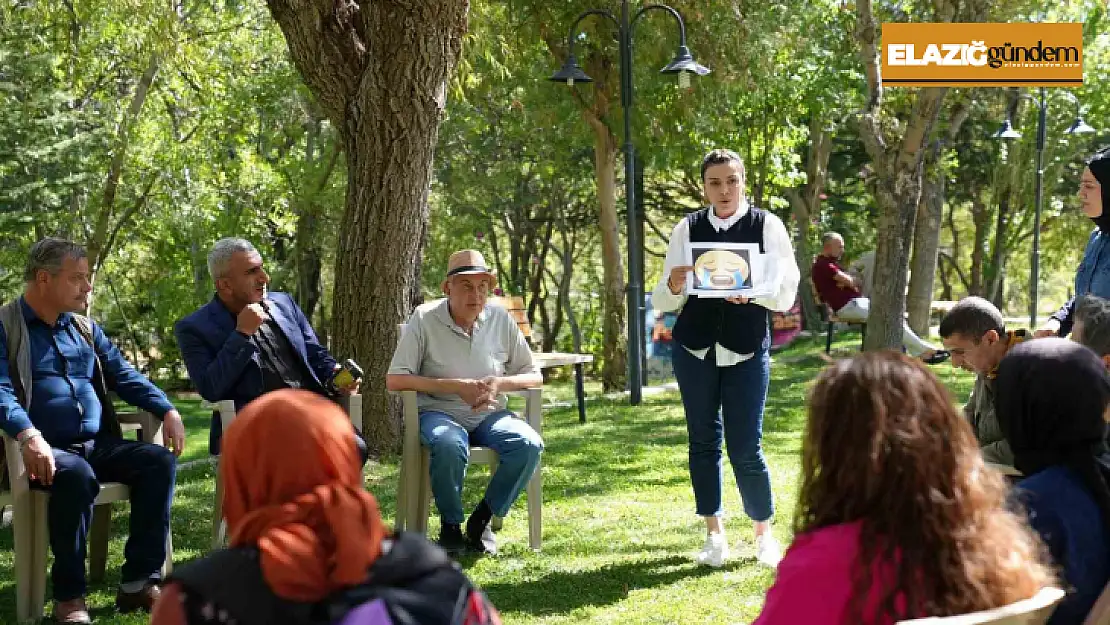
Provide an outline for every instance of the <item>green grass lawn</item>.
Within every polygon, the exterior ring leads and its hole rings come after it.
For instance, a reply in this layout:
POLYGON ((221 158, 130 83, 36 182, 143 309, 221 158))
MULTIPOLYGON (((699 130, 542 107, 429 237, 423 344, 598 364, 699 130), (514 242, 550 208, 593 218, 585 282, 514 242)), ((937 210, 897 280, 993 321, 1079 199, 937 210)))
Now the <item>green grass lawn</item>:
MULTIPOLYGON (((500 557, 463 560, 469 576, 485 589, 508 623, 749 623, 758 613, 774 573, 755 564, 753 550, 741 549, 727 566, 718 570, 695 566, 690 558, 704 539, 702 523, 695 515, 686 464, 685 425, 677 393, 648 395, 640 407, 603 399, 589 400, 587 425, 578 424, 577 410, 571 405, 545 409, 544 504, 543 550, 536 554, 527 548, 527 525, 523 502, 518 502, 499 536, 503 548, 500 557)), ((807 340, 775 355, 764 429, 777 509, 776 535, 787 544, 796 494, 805 393, 824 362, 817 356, 825 345, 807 340)), ((201 556, 208 548, 214 471, 206 465, 180 472, 173 518, 175 558, 179 563, 201 556)), ((92 587, 89 601, 98 623, 144 623, 144 616, 118 616, 111 611, 126 531, 126 511, 118 506, 107 581, 92 587)), ((387 522, 394 519, 397 458, 387 458, 367 469, 367 487, 378 497, 387 522)), ((0 529, 0 623, 14 620, 14 578, 11 531, 0 529)), ((189 428, 187 459, 205 456, 208 418, 197 401, 177 401, 189 428)), ((731 471, 726 468, 726 510, 731 543, 752 543, 731 471)), ((934 368, 958 399, 967 396, 973 379, 945 364, 934 368)), ((465 498, 468 509, 477 502, 489 472, 476 466, 468 478, 465 498)), ((559 382, 545 390, 545 399, 572 400, 573 387, 559 382)), ((834 347, 843 355, 858 347, 858 334, 844 332, 834 347)), ((597 386, 587 386, 588 393, 598 396, 597 386)), ((438 532, 437 520, 433 519, 431 533, 438 532)))

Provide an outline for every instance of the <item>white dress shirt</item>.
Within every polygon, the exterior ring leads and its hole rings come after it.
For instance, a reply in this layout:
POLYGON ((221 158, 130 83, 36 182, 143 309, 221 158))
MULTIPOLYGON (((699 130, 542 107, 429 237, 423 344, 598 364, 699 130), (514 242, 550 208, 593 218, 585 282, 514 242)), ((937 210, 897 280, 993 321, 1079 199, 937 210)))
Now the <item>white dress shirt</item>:
MULTIPOLYGON (((786 312, 794 305, 800 278, 800 273, 795 259, 790 237, 782 220, 767 210, 763 228, 764 249, 766 254, 776 257, 780 269, 781 281, 778 293, 772 298, 754 298, 751 302, 773 311, 786 312)), ((688 220, 683 218, 675 227, 670 238, 662 275, 652 294, 652 307, 663 312, 680 311, 687 299, 685 288, 677 295, 672 293, 668 285, 668 278, 672 268, 686 264, 685 250, 690 241, 688 220)), ((711 225, 719 232, 729 229, 750 210, 746 199, 733 214, 725 219, 718 217, 713 209, 709 210, 708 218, 711 225)), ((737 354, 717 343, 715 347, 717 366, 722 367, 732 366, 753 357, 755 353, 737 354)), ((704 359, 709 348, 697 350, 686 348, 688 352, 700 359, 704 359)))

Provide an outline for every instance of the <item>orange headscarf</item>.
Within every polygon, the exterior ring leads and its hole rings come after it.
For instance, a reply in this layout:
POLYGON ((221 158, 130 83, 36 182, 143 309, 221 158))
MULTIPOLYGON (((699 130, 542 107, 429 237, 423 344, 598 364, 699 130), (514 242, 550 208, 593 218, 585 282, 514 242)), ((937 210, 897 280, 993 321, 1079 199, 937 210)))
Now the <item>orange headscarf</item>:
POLYGON ((376 500, 362 487, 361 464, 349 420, 336 404, 311 392, 296 390, 282 390, 267 394, 251 403, 238 415, 224 437, 220 476, 223 481, 223 506, 231 536, 231 546, 256 545, 260 550, 262 572, 267 583, 278 596, 295 601, 316 601, 336 590, 365 581, 369 567, 379 555, 386 529, 382 523, 376 500))

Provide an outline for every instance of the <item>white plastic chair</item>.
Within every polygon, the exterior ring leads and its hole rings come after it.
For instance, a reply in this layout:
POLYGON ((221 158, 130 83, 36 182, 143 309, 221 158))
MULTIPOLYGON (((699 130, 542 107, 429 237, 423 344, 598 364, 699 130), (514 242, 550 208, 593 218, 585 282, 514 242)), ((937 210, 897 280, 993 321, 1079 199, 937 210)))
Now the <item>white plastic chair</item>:
MULTIPOLYGON (((51 493, 30 488, 29 478, 17 441, 1 433, 11 487, 10 491, 0 493, 0 505, 6 503, 13 506, 13 527, 15 535, 16 617, 19 622, 41 620, 44 612, 49 534, 47 523, 47 507, 51 493)), ((94 513, 87 540, 88 552, 89 581, 95 583, 104 579, 111 528, 111 503, 129 500, 129 488, 123 484, 114 482, 103 482, 94 503, 94 513)), ((147 412, 116 414, 124 433, 140 430, 142 442, 164 445, 161 421, 147 412)), ((162 569, 163 579, 172 571, 172 536, 167 534, 167 557, 162 569)))
MULTIPOLYGON (((212 528, 212 549, 218 549, 224 547, 228 541, 226 523, 222 514, 222 483, 220 479, 219 464, 217 459, 216 470, 216 483, 214 493, 212 528)), ((340 404, 347 412, 351 421, 357 432, 362 433, 362 397, 359 393, 351 396, 344 396, 340 398, 340 404)), ((225 435, 235 418, 236 410, 234 400, 224 400, 217 403, 217 409, 220 414, 222 431, 225 435)))
MULTIPOLYGON (((431 487, 430 482, 430 453, 420 442, 417 394, 413 391, 401 391, 403 406, 403 448, 400 474, 397 492, 397 512, 395 528, 398 532, 403 529, 425 533, 430 512, 431 487)), ((542 456, 526 488, 529 530, 529 544, 532 549, 540 550, 542 541, 542 456)), ((523 417, 536 432, 542 436, 542 388, 536 388, 509 393, 527 398, 523 417)), ((470 446, 470 464, 489 464, 492 470, 496 470, 498 459, 496 452, 485 447, 470 446)), ((494 530, 499 529, 499 520, 494 518, 494 530)))
POLYGON ((897 625, 981 625, 985 624, 998 625, 1044 625, 1065 595, 1064 590, 1048 587, 1040 590, 1034 597, 995 609, 960 615, 945 617, 931 617, 899 621, 897 625))

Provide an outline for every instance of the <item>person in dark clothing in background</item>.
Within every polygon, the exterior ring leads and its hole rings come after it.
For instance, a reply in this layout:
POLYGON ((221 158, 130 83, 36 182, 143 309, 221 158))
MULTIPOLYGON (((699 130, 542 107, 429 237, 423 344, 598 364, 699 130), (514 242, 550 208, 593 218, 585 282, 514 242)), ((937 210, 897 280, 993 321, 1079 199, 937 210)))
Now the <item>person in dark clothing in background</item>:
MULTIPOLYGON (((864 297, 855 279, 842 269, 838 263, 844 252, 844 241, 841 235, 833 231, 822 236, 822 253, 817 256, 811 270, 811 278, 821 300, 843 321, 866 322, 869 316, 870 298, 864 297)), ((948 359, 949 353, 923 340, 903 320, 903 345, 911 356, 917 357, 928 364, 938 364, 948 359)))
POLYGON ((1049 621, 1049 625, 1078 625, 1083 622, 1110 578, 1110 452, 1106 444, 1107 424, 1103 418, 1110 403, 1110 378, 1101 359, 1086 347, 1070 341, 1053 337, 1017 344, 1001 362, 996 382, 998 393, 996 409, 999 423, 1014 455, 1015 466, 1026 478, 1017 484, 1018 494, 1029 515, 1030 524, 1041 536, 1071 589, 1049 621))

